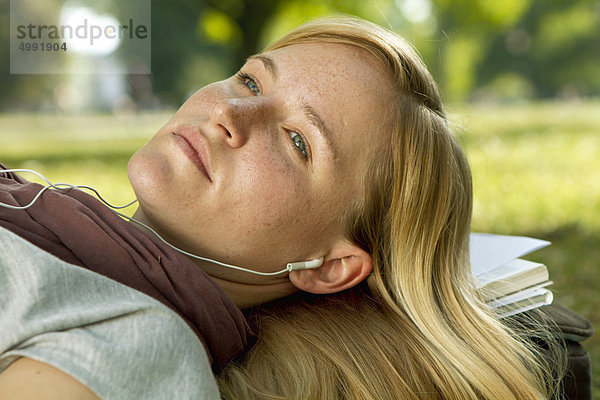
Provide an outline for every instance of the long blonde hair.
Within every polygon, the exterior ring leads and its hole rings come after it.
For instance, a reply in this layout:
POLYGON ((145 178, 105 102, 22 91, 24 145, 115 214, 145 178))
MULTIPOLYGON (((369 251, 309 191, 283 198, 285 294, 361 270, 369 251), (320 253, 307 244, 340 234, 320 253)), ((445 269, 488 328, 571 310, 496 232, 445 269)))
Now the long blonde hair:
POLYGON ((396 117, 389 147, 373 157, 370 167, 364 177, 366 190, 361 203, 347 214, 347 237, 372 255, 374 269, 367 283, 349 292, 334 296, 309 296, 279 305, 272 305, 255 314, 255 324, 259 334, 258 343, 243 359, 224 370, 218 378, 222 394, 227 399, 432 399, 548 399, 555 389, 554 374, 533 345, 498 320, 477 294, 469 266, 469 238, 472 203, 471 177, 467 161, 449 127, 436 84, 415 50, 401 37, 374 24, 354 17, 336 17, 316 20, 297 28, 268 47, 268 51, 298 43, 323 42, 351 44, 369 51, 385 68, 396 89, 396 117))

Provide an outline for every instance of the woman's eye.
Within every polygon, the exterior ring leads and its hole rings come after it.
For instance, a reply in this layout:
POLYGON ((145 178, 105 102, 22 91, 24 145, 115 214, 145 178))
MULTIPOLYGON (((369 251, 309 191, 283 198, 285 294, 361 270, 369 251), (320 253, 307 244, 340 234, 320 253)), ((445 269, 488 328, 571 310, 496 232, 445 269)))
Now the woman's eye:
POLYGON ((308 151, 305 139, 301 135, 296 132, 292 131, 289 131, 290 136, 294 144, 298 149, 301 153, 304 158, 308 160, 308 151))
MULTIPOLYGON (((309 147, 306 141, 302 135, 294 131, 288 131, 291 139, 294 145, 300 153, 305 160, 309 160, 309 147)), ((241 71, 236 74, 237 79, 240 83, 248 88, 253 95, 258 96, 261 94, 260 89, 258 85, 254 79, 249 75, 241 71)))
POLYGON ((238 80, 250 90, 253 94, 257 96, 260 95, 260 90, 255 80, 250 77, 249 75, 244 73, 240 71, 237 75, 238 80))

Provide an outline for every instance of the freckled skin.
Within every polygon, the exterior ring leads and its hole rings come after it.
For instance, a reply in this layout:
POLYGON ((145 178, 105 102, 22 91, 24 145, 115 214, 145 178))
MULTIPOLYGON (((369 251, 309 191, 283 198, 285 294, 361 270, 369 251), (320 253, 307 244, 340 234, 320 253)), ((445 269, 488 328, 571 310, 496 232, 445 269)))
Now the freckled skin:
MULTIPOLYGON (((152 225, 170 241, 190 252, 262 271, 278 271, 288 262, 311 259, 325 253, 333 242, 344 237, 343 215, 347 209, 362 197, 362 178, 368 149, 385 144, 386 111, 391 94, 386 76, 366 51, 351 45, 324 43, 294 45, 266 53, 276 64, 280 77, 275 81, 259 60, 250 60, 243 68, 258 84, 261 93, 257 95, 235 77, 206 86, 191 96, 160 131, 131 158, 128 169, 130 180, 141 205, 135 216, 152 225), (197 126, 206 138, 210 160, 211 184, 174 143, 172 132, 183 123, 197 126), (318 132, 295 106, 301 97, 319 113, 332 132, 336 155, 335 159, 318 132), (300 131, 310 146, 311 161, 304 161, 285 129, 300 131), (377 121, 380 127, 374 127, 372 121, 377 121)), ((230 279, 249 280, 259 278, 220 269, 208 269, 209 273, 230 279)))

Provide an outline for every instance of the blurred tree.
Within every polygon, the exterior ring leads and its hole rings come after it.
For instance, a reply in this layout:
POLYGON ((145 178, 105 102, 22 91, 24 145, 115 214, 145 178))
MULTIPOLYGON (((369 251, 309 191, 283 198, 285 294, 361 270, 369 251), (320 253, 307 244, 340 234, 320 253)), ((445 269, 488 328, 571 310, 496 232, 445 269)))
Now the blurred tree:
MULTIPOLYGON (((151 0, 152 32, 152 89, 165 104, 179 104, 196 88, 215 80, 227 77, 243 64, 247 56, 260 50, 269 42, 291 28, 311 18, 336 13, 346 13, 360 16, 390 28, 406 36, 421 52, 449 100, 461 102, 476 98, 507 98, 600 95, 600 46, 600 4, 599 0, 411 0, 202 0, 151 0)), ((9 0, 0 0, 0 61, 0 105, 3 109, 21 107, 42 108, 51 101, 61 76, 41 75, 9 75, 9 0)), ((133 92, 134 86, 134 76, 130 81, 133 92)), ((48 0, 47 4, 64 0, 48 0)))
POLYGON ((151 6, 152 52, 151 65, 154 90, 163 101, 169 103, 177 103, 185 93, 179 85, 178 81, 184 70, 185 65, 191 62, 194 56, 201 52, 202 48, 196 37, 196 26, 198 17, 204 9, 204 2, 184 0, 152 0, 151 6))
POLYGON ((596 0, 575 0, 567 2, 560 0, 508 0, 500 2, 477 0, 434 0, 440 32, 446 36, 446 41, 440 49, 441 60, 437 72, 445 92, 450 100, 463 101, 478 97, 491 98, 542 97, 600 95, 600 46, 600 3, 596 0))
POLYGON ((175 102, 180 102, 188 96, 193 88, 201 86, 215 79, 223 78, 229 75, 242 64, 247 56, 257 51, 259 37, 267 21, 277 12, 280 1, 270 0, 209 0, 202 2, 186 0, 152 0, 152 69, 155 89, 165 97, 170 93, 175 102))
MULTIPOLYGON (((178 25, 178 30, 185 30, 185 35, 189 35, 191 24, 195 24, 195 35, 190 35, 187 40, 195 40, 194 51, 188 51, 186 57, 177 61, 185 61, 192 68, 186 68, 184 64, 164 66, 153 63, 153 74, 162 76, 156 76, 157 88, 177 88, 177 97, 181 99, 190 94, 189 88, 203 85, 211 81, 231 75, 243 64, 248 56, 261 50, 267 43, 292 28, 312 18, 337 13, 345 13, 363 16, 387 26, 386 15, 393 11, 399 14, 393 0, 378 0, 378 2, 360 2, 352 0, 303 0, 207 0, 200 9, 188 10, 180 10, 179 17, 185 19, 185 23, 178 25), (169 69, 178 69, 176 74, 162 75, 169 69)), ((165 14, 153 12, 157 19, 153 21, 153 33, 156 24, 165 25, 167 19, 165 14)), ((165 0, 153 0, 159 4, 164 5, 172 13, 172 3, 165 0)), ((161 51, 166 45, 153 43, 153 51, 161 51)))
MULTIPOLYGON (((256 53, 259 49, 259 39, 265 26, 277 12, 282 0, 212 0, 209 2, 213 10, 213 19, 219 18, 223 21, 221 26, 228 26, 230 33, 226 39, 232 46, 232 67, 236 69, 244 63, 247 56, 256 53)), ((208 24, 210 20, 210 14, 208 14, 204 20, 204 32, 210 35, 215 30, 211 30, 208 24)), ((213 33, 209 38, 215 41, 216 37, 213 33)))
POLYGON ((477 79, 480 86, 484 86, 494 81, 495 77, 510 71, 531 83, 537 97, 587 96, 600 94, 600 16, 600 2, 593 0, 566 1, 554 0, 534 0, 531 6, 521 19, 510 29, 496 36, 491 42, 479 66, 477 79))
POLYGON ((449 100, 456 101, 465 101, 479 84, 477 80, 479 66, 482 60, 486 55, 486 50, 494 38, 513 27, 520 19, 530 6, 532 0, 508 0, 498 1, 464 0, 434 0, 439 30, 447 38, 440 50, 441 61, 438 68, 437 75, 449 100))

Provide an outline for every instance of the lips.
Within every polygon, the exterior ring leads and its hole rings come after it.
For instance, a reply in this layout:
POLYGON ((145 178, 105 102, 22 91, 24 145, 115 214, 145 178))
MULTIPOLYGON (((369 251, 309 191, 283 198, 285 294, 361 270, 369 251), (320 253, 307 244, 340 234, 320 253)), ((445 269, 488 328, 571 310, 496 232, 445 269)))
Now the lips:
POLYGON ((189 125, 185 125, 172 132, 173 135, 178 146, 183 152, 203 174, 211 183, 212 181, 210 173, 210 169, 208 149, 205 137, 202 134, 199 129, 189 125))

